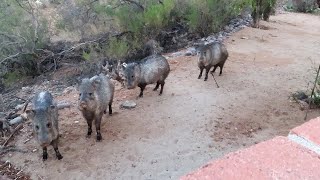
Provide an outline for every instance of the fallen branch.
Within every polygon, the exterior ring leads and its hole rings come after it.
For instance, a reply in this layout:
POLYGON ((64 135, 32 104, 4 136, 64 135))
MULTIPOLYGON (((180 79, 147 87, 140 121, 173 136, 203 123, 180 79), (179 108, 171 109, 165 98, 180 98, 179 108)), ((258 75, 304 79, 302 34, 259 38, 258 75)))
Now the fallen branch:
POLYGON ((6 141, 3 143, 2 147, 5 147, 8 143, 11 138, 12 138, 15 133, 16 132, 21 128, 24 126, 21 124, 19 124, 13 131, 6 141))
MULTIPOLYGON (((27 114, 25 112, 26 108, 28 105, 28 103, 26 103, 26 104, 23 110, 23 113, 19 115, 13 119, 10 120, 9 123, 11 125, 17 124, 22 122, 23 120, 27 120, 27 114)), ((65 103, 61 103, 57 104, 58 111, 59 110, 66 108, 70 108, 71 106, 71 104, 66 102, 65 103)), ((26 101, 28 102, 30 101, 26 101)))
POLYGON ((211 74, 217 86, 218 89, 219 87, 219 86, 212 72, 211 73, 211 74))
POLYGON ((8 147, 1 147, 0 150, 0 155, 2 155, 8 152, 16 152, 27 153, 28 151, 27 150, 23 150, 15 147, 13 146, 8 146, 10 147, 6 146, 8 147))

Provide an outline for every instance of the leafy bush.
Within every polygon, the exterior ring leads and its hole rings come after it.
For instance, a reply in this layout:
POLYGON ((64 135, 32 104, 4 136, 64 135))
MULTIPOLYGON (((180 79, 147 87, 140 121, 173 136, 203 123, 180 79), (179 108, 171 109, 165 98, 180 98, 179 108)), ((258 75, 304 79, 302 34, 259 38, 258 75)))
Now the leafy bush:
POLYGON ((190 7, 188 12, 187 17, 191 31, 201 34, 201 36, 205 36, 213 32, 217 32, 233 18, 239 13, 239 7, 240 5, 239 1, 231 0, 192 0, 189 5, 190 7))
POLYGON ((34 63, 28 61, 36 61, 36 51, 44 47, 47 41, 48 43, 47 23, 44 19, 40 18, 39 13, 35 7, 29 1, 23 0, 18 0, 14 1, 8 0, 2 0, 0 3, 0 64, 0 78, 6 74, 10 74, 4 77, 11 79, 7 82, 11 82, 12 78, 12 74, 20 73, 20 75, 34 75, 37 71, 26 70, 26 66, 30 65, 31 63, 34 68, 34 63), (27 56, 33 58, 30 60, 26 60, 27 56), (19 71, 16 71, 18 67, 19 71))
POLYGON ((318 7, 317 0, 289 0, 286 5, 286 10, 291 11, 295 11, 299 12, 308 13, 314 12, 317 8, 318 7))

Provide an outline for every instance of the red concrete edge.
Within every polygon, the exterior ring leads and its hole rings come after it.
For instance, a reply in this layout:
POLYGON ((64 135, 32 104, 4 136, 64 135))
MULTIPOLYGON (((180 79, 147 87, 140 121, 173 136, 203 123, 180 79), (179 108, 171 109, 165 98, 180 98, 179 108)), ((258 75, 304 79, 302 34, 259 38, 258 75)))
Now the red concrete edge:
POLYGON ((320 164, 320 116, 307 122, 291 130, 288 137, 279 136, 267 141, 262 142, 258 144, 245 149, 230 153, 219 159, 209 163, 195 171, 180 178, 182 180, 207 179, 280 179, 320 179, 320 171, 318 171, 320 164))
POLYGON ((320 117, 313 119, 303 124, 302 125, 295 128, 290 131, 290 134, 293 134, 301 137, 316 144, 316 145, 320 145, 320 117))

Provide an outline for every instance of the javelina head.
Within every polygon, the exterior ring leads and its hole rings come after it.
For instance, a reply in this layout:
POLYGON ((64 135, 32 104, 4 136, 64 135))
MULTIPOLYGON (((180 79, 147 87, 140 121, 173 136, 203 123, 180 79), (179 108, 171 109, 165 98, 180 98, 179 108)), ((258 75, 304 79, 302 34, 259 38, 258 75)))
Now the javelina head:
POLYGON ((131 89, 135 88, 138 84, 140 79, 140 69, 139 64, 135 63, 131 63, 127 64, 123 63, 122 66, 122 71, 124 79, 124 83, 127 88, 127 89, 131 89))
POLYGON ((207 53, 207 49, 208 49, 206 45, 200 45, 196 48, 198 59, 198 61, 201 62, 205 60, 207 53))
POLYGON ((120 81, 118 82, 123 82, 123 77, 121 75, 121 62, 119 61, 106 61, 106 65, 104 66, 102 66, 102 68, 106 73, 108 76, 115 80, 120 81))
POLYGON ((80 93, 79 96, 79 109, 82 111, 87 110, 94 111, 97 107, 97 90, 101 85, 101 79, 97 76, 91 79, 86 78, 82 80, 82 81, 79 88, 80 93))
POLYGON ((54 123, 58 118, 57 107, 53 105, 50 106, 46 108, 28 110, 26 111, 28 119, 32 121, 33 128, 36 138, 41 146, 44 147, 48 146, 56 137, 54 137, 55 131, 57 131, 55 128, 54 123))

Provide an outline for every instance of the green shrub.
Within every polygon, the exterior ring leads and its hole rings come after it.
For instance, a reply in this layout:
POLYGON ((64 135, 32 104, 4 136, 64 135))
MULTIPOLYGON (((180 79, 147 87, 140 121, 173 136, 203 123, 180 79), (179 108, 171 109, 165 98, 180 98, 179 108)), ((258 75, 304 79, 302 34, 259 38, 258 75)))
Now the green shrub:
POLYGON ((123 58, 128 55, 129 47, 128 43, 125 40, 116 38, 111 38, 107 47, 107 48, 106 52, 109 57, 114 58, 123 58))
POLYGON ((250 1, 246 0, 190 0, 188 11, 186 14, 189 26, 192 32, 198 33, 202 36, 206 36, 211 33, 219 31, 222 27, 228 23, 230 19, 231 19, 238 15, 242 9, 242 8, 246 7, 250 5, 250 1))

